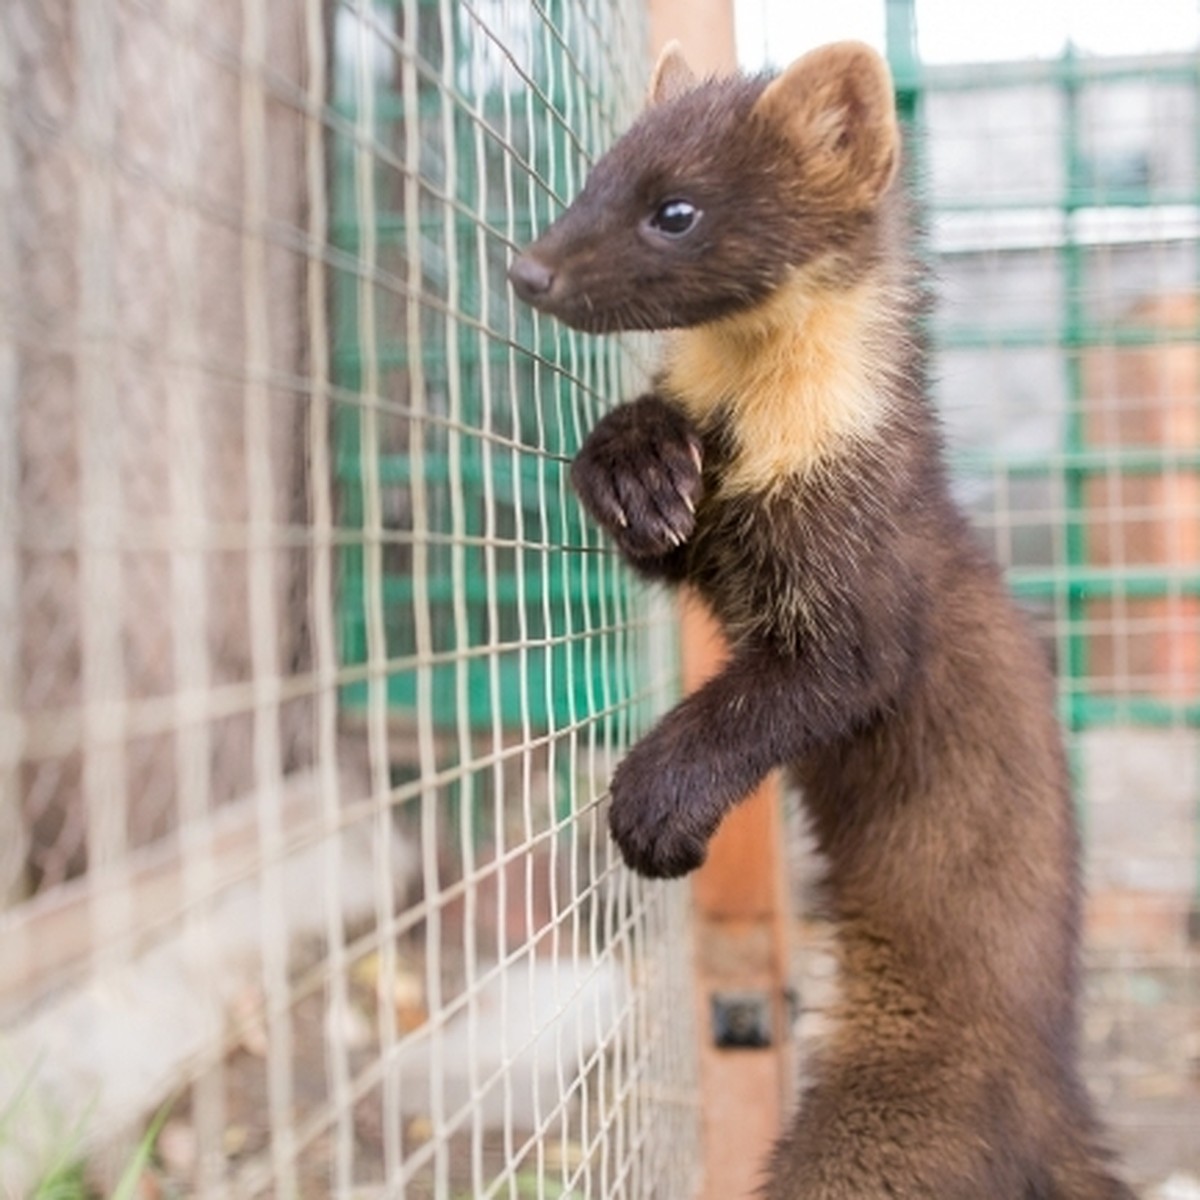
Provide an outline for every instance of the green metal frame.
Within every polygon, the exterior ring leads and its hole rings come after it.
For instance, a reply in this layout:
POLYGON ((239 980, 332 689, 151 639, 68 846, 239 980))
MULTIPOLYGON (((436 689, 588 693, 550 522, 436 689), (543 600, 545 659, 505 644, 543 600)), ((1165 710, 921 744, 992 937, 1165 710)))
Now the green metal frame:
MULTIPOLYGON (((1084 207, 1144 207, 1166 203, 1200 204, 1200 193, 1165 197, 1145 189, 1116 192, 1091 186, 1081 149, 1079 99, 1083 85, 1125 79, 1192 83, 1200 96, 1200 60, 1147 60, 1138 68, 1123 60, 1109 67, 1103 60, 1081 59, 1070 47, 1057 62, 922 68, 917 53, 912 0, 888 0, 888 44, 901 116, 920 129, 922 96, 935 89, 968 90, 1055 82, 1067 97, 1063 142, 1066 187, 1059 201, 1067 230, 1060 249, 1064 302, 1060 327, 993 330, 960 325, 933 334, 933 350, 973 348, 1022 349, 1048 347, 1061 350, 1068 402, 1061 450, 1052 460, 975 452, 956 455, 955 467, 963 475, 1050 478, 1061 472, 1066 494, 1064 570, 1013 569, 1010 578, 1016 594, 1035 602, 1056 597, 1065 583, 1069 630, 1062 672, 1069 689, 1064 714, 1072 730, 1110 721, 1200 725, 1200 702, 1168 700, 1142 702, 1087 696, 1081 688, 1069 686, 1087 679, 1088 641, 1082 630, 1088 601, 1122 596, 1137 599, 1177 594, 1200 595, 1200 564, 1180 580, 1149 567, 1103 569, 1089 564, 1085 488, 1088 478, 1117 468, 1122 474, 1157 475, 1169 470, 1200 469, 1200 451, 1133 446, 1097 449, 1086 442, 1081 352, 1099 346, 1135 346, 1200 341, 1200 330, 1174 334, 1155 329, 1105 329, 1090 322, 1083 302, 1087 284, 1085 255, 1074 234, 1074 216, 1084 207)), ((933 212, 992 211, 999 206, 934 198, 927 200, 933 212)))
MULTIPOLYGON (((605 89, 607 82, 589 83, 562 32, 568 0, 547 0, 530 10, 530 22, 546 35, 534 41, 531 75, 518 94, 469 71, 472 42, 481 36, 469 6, 387 0, 375 9, 396 23, 395 61, 408 78, 356 75, 371 68, 369 54, 341 55, 333 105, 338 122, 332 150, 333 378, 345 397, 336 418, 336 470, 342 527, 351 532, 342 549, 339 609, 342 664, 367 667, 383 659, 388 707, 400 713, 430 704, 434 726, 459 726, 464 694, 472 727, 502 723, 543 729, 582 719, 612 701, 591 636, 596 614, 623 612, 627 582, 618 572, 593 566, 578 505, 563 502, 565 472, 579 432, 571 415, 582 377, 603 372, 599 345, 511 311, 500 265, 509 257, 508 237, 526 241, 568 194, 598 134, 569 127, 570 88, 605 89), (370 339, 361 327, 361 254, 367 245, 395 265, 381 287, 396 319, 379 321, 370 339), (530 145, 516 147, 505 140, 513 109, 533 114, 530 145), (364 205, 359 158, 364 130, 372 144, 375 195, 364 205), (539 182, 506 198, 502 185, 505 160, 539 182), (415 214, 421 255, 415 296, 403 252, 413 242, 415 214), (402 514, 386 513, 383 531, 371 529, 372 488, 402 514), (515 426, 500 417, 513 389, 531 402, 515 426), (383 646, 372 651, 371 612, 381 598, 383 646), (418 650, 417 614, 428 623, 432 654, 418 650), (404 525, 406 510, 419 501, 425 520, 404 525), (419 28, 404 35, 402 14, 416 10, 419 28), (424 399, 419 413, 403 399, 415 388, 424 399), (394 434, 381 446, 380 425, 394 434), (460 397, 456 413, 444 400, 460 397)), ((366 710, 372 689, 365 674, 341 689, 344 711, 366 710)))
MULTIPOLYGON (((1163 204, 1190 205, 1200 214, 1200 56, 1176 55, 1137 60, 1084 57, 1070 47, 1055 61, 925 67, 919 57, 913 0, 887 0, 888 55, 895 78, 898 110, 916 134, 910 141, 919 156, 924 145, 923 103, 930 93, 1054 85, 1065 99, 1061 149, 1064 187, 1054 202, 1063 216, 1064 236, 1058 250, 1063 299, 1058 324, 993 329, 955 323, 929 329, 934 363, 943 349, 1058 350, 1064 376, 1066 406, 1059 447, 1051 458, 984 450, 957 454, 953 464, 960 477, 1041 480, 1061 484, 1065 515, 1059 532, 1064 559, 1052 568, 1016 564, 1009 572, 1010 583, 1018 597, 1033 604, 1054 604, 1065 617, 1065 630, 1059 637, 1060 712, 1071 734, 1102 726, 1200 727, 1200 680, 1194 696, 1094 694, 1089 688, 1088 606, 1098 600, 1160 598, 1169 595, 1200 596, 1200 563, 1191 564, 1182 577, 1151 566, 1107 567, 1092 564, 1089 553, 1088 482, 1103 474, 1153 476, 1172 471, 1200 471, 1200 449, 1151 446, 1094 447, 1088 444, 1082 356, 1089 348, 1154 345, 1177 341, 1200 345, 1200 328, 1181 332, 1099 326, 1090 318, 1085 302, 1089 280, 1088 251, 1077 239, 1077 214, 1084 208, 1146 208, 1163 204), (1150 187, 1102 187, 1090 177, 1083 151, 1080 102, 1086 88, 1133 80, 1152 86, 1186 84, 1196 90, 1195 139, 1197 165, 1192 190, 1164 192, 1150 187)), ((974 200, 930 194, 920 161, 911 165, 925 210, 933 214, 1044 208, 1052 201, 974 200)), ((1200 910, 1200 865, 1197 861, 1196 898, 1200 910)), ((1071 738, 1072 758, 1079 771, 1075 737, 1071 738)))

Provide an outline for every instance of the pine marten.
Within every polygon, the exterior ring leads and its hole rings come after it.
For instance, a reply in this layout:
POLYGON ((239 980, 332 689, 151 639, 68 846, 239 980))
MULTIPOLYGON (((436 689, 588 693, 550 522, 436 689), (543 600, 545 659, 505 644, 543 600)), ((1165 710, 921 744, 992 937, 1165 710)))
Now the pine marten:
POLYGON ((951 497, 926 381, 920 322, 926 289, 910 254, 892 85, 885 63, 866 46, 843 42, 811 52, 777 76, 696 81, 674 48, 657 65, 647 110, 593 169, 579 198, 510 268, 511 281, 523 300, 581 330, 669 329, 664 366, 651 392, 613 409, 589 434, 571 469, 581 502, 643 577, 696 588, 719 618, 733 649, 724 671, 675 707, 620 763, 611 782, 610 829, 627 863, 645 876, 674 877, 696 868, 721 817, 777 766, 794 770, 827 871, 827 900, 837 925, 842 994, 835 1024, 793 1125, 776 1149, 763 1191, 772 1200, 1107 1200, 1133 1196, 1111 1173, 1077 1068, 1079 853, 1050 675, 1041 651, 951 497))

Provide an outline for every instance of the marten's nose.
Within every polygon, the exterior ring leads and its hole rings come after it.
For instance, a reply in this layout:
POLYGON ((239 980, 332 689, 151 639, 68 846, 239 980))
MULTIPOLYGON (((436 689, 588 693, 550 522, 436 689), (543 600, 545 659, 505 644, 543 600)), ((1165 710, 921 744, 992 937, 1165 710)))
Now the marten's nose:
POLYGON ((515 290, 522 300, 532 303, 544 295, 550 290, 554 277, 552 270, 539 260, 527 254, 522 254, 513 262, 508 272, 509 278, 515 290))

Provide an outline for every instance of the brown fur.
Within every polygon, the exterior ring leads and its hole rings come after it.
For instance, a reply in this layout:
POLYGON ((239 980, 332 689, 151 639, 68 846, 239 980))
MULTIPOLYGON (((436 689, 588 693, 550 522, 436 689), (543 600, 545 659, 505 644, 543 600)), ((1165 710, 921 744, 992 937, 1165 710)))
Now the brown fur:
POLYGON ((862 43, 846 42, 823 46, 802 57, 770 83, 755 106, 755 112, 784 133, 805 161, 804 184, 807 194, 828 196, 844 210, 860 210, 873 206, 895 177, 899 156, 899 136, 890 76, 884 63, 862 43))
POLYGON ((657 76, 676 81, 595 170, 577 203, 513 268, 514 284, 539 307, 590 329, 656 325, 676 329, 656 391, 615 409, 593 429, 572 470, 583 503, 646 577, 693 584, 720 617, 734 649, 725 671, 674 708, 622 761, 611 783, 610 827, 628 863, 647 875, 676 876, 695 867, 722 815, 777 765, 792 766, 828 869, 827 904, 837 922, 844 998, 794 1125, 776 1150, 764 1191, 771 1200, 1124 1200, 1131 1193, 1108 1172, 1076 1064, 1078 878, 1076 838, 1049 672, 1025 624, 949 496, 917 333, 923 290, 905 251, 903 200, 894 182, 898 138, 885 69, 867 48, 846 43, 806 56, 776 80, 709 81, 679 94, 677 65, 657 76), (683 200, 701 215, 685 233, 666 235, 656 223, 664 203, 683 200))

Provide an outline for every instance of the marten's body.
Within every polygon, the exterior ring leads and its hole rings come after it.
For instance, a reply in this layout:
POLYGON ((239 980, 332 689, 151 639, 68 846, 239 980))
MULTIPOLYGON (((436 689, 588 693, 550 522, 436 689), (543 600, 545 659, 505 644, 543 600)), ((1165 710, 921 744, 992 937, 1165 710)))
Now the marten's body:
POLYGON ((572 470, 581 499, 645 576, 698 589, 722 622, 734 650, 726 669, 669 713, 622 761, 612 781, 611 829, 629 865, 651 876, 677 876, 697 866, 721 817, 775 766, 794 768, 828 871, 828 905, 837 922, 843 994, 837 1020, 791 1132, 778 1145, 764 1193, 776 1200, 1117 1200, 1132 1194, 1108 1173, 1076 1065, 1078 879, 1076 837, 1049 675, 1038 648, 948 494, 916 330, 922 291, 908 259, 902 197, 895 181, 898 138, 886 71, 870 51, 847 43, 810 54, 778 78, 694 83, 670 54, 659 65, 649 111, 599 164, 572 209, 513 266, 514 284, 528 300, 582 328, 673 328, 656 390, 605 416, 586 442, 572 470))

